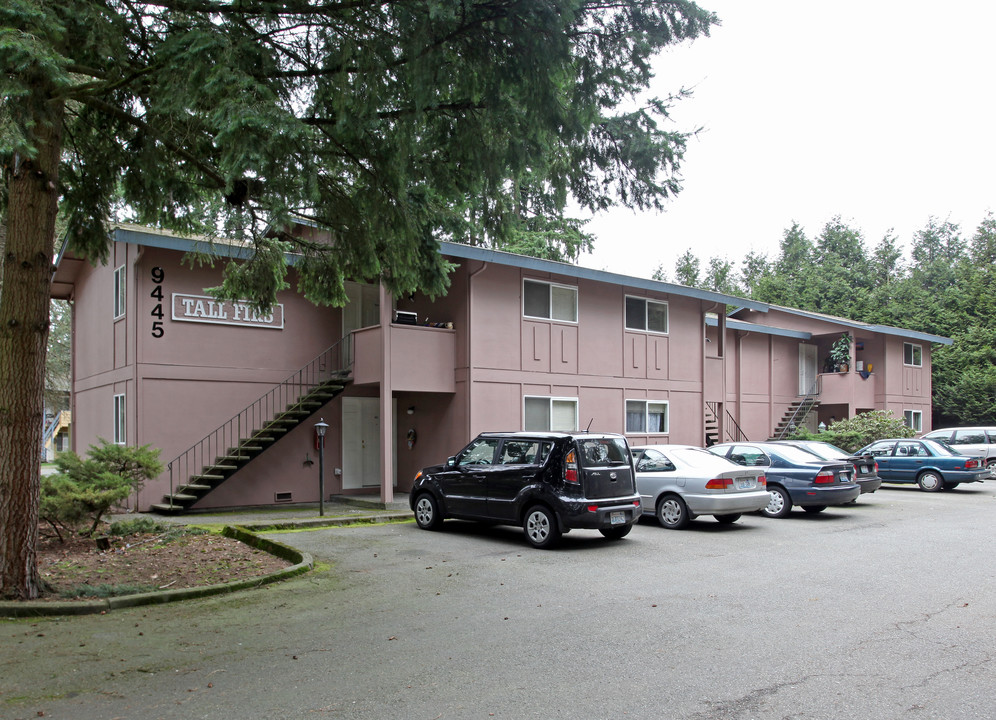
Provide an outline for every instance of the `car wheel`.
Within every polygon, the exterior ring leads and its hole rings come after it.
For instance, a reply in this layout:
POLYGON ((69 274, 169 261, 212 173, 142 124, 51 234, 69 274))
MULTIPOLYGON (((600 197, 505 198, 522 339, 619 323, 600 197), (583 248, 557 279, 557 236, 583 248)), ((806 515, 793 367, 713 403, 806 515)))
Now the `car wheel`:
POLYGON ((727 514, 715 515, 715 520, 723 524, 730 524, 734 523, 741 518, 742 515, 739 512, 734 514, 727 514))
POLYGON ((823 512, 827 506, 823 505, 811 505, 807 506, 804 506, 803 509, 806 513, 817 514, 823 512))
POLYGON ((761 513, 767 517, 776 518, 781 518, 786 516, 790 513, 792 506, 792 501, 787 491, 779 486, 772 486, 768 488, 770 497, 768 505, 761 509, 761 513))
POLYGON ((942 490, 944 486, 943 479, 937 472, 927 470, 921 473, 917 478, 917 483, 920 489, 926 492, 936 492, 942 490))
POLYGON ((547 508, 539 504, 530 508, 526 513, 523 524, 523 528, 528 542, 535 548, 545 549, 553 547, 559 540, 561 535, 555 515, 547 508))
POLYGON ((421 529, 428 530, 434 530, 439 529, 442 523, 442 517, 439 511, 437 502, 431 494, 427 493, 423 493, 417 498, 414 510, 416 522, 421 529))
POLYGON ((679 497, 675 495, 667 495, 660 499, 657 505, 656 511, 656 515, 661 525, 666 528, 671 529, 681 529, 687 526, 690 520, 690 516, 685 502, 679 497))
POLYGON ((632 524, 628 525, 600 529, 600 533, 606 538, 612 540, 622 539, 629 534, 632 528, 632 524))

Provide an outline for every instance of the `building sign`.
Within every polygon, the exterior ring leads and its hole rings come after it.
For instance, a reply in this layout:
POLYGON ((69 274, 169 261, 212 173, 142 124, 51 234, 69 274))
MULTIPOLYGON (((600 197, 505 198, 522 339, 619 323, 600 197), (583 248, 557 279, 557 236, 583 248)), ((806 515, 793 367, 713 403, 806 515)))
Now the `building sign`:
POLYGON ((176 321, 243 326, 282 330, 284 323, 284 309, 282 304, 274 304, 268 314, 257 314, 246 301, 221 301, 214 297, 172 293, 172 319, 176 321))

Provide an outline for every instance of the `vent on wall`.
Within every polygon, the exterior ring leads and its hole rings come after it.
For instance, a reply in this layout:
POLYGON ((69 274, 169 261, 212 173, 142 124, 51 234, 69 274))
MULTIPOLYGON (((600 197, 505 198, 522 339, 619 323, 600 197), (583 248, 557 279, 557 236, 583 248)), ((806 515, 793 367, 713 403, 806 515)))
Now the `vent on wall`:
POLYGON ((292 492, 278 492, 274 494, 274 502, 279 503, 292 501, 292 492))

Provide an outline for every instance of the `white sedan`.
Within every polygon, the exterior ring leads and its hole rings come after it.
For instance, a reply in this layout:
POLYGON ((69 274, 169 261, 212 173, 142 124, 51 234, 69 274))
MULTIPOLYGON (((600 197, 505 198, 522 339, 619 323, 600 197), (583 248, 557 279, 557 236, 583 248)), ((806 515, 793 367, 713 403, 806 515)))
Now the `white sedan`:
POLYGON ((745 467, 695 447, 679 445, 653 445, 632 447, 636 470, 637 489, 640 495, 644 513, 654 513, 663 527, 673 529, 683 528, 698 515, 713 515, 720 523, 734 523, 743 513, 759 511, 768 505, 770 498, 762 468, 745 467))

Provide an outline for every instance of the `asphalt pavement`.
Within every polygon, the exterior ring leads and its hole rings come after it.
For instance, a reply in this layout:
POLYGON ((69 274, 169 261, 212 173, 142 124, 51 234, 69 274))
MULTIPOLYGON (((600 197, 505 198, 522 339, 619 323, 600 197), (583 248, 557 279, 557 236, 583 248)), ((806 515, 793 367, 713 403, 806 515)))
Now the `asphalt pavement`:
POLYGON ((981 720, 996 717, 996 582, 992 559, 996 546, 996 480, 929 495, 910 487, 886 487, 850 506, 776 520, 749 515, 730 527, 702 517, 684 531, 669 531, 647 518, 624 540, 612 542, 591 531, 572 531, 556 551, 532 550, 519 529, 448 521, 441 532, 422 532, 411 522, 264 533, 316 557, 316 571, 264 588, 180 603, 82 617, 3 621, 0 625, 0 717, 93 719, 214 718, 425 718, 665 718, 755 720, 834 718, 981 720))

